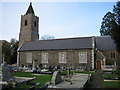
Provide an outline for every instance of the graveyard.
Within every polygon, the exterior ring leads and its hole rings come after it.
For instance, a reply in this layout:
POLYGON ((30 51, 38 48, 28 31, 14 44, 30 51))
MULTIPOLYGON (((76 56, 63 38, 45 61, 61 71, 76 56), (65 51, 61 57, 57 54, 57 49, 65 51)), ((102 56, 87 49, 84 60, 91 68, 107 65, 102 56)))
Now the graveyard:
MULTIPOLYGON (((91 15, 93 10, 88 14, 89 9, 84 16, 85 9, 81 14, 81 11, 77 11, 76 7, 74 11, 74 7, 66 9, 66 11, 63 10, 66 14, 60 13, 65 5, 64 3, 61 9, 57 9, 57 4, 55 4, 57 13, 52 15, 47 12, 46 15, 42 12, 42 7, 43 6, 39 5, 41 8, 36 8, 37 14, 35 13, 31 2, 26 12, 21 15, 20 25, 19 40, 15 42, 13 41, 8 42, 4 40, 2 42, 2 54, 0 55, 2 63, 0 63, 0 90, 15 90, 19 89, 24 90, 37 90, 41 89, 50 90, 50 89, 61 90, 59 89, 67 90, 71 89, 76 90, 81 89, 85 90, 89 88, 93 89, 94 88, 120 88, 120 67, 118 70, 119 65, 119 61, 120 57, 114 39, 111 35, 112 31, 109 30, 109 35, 103 35, 107 30, 105 32, 102 24, 105 24, 105 28, 108 28, 109 24, 103 22, 109 21, 109 17, 107 17, 107 12, 104 18, 102 23, 101 22, 100 36, 93 34, 95 32, 89 27, 95 27, 94 22, 98 20, 91 17, 89 22, 88 16, 91 15), (55 37, 51 39, 53 40, 42 39, 42 35, 45 30, 49 30, 49 34, 54 35, 58 34, 65 35, 65 38, 61 38, 55 37), (85 31, 86 30, 84 38, 81 33, 85 31), (68 34, 69 32, 74 34, 69 36, 68 34), (88 30, 93 33, 90 33, 87 34, 88 30), (51 18, 50 24, 48 18, 51 18), (16 64, 16 66, 12 66, 12 64, 16 64), (73 10, 74 12, 70 11, 69 9, 73 10), (41 21, 43 22, 39 22, 41 16, 41 21), (88 15, 85 18, 82 17, 88 15), (64 30, 66 32, 60 32, 64 30), (46 27, 42 29, 41 27, 46 27), (55 17, 55 15, 59 17, 55 17), (54 17, 52 18, 48 16, 54 17), (61 25, 57 25, 61 23, 61 25), (84 28, 88 27, 88 29, 84 28), (86 20, 84 20, 87 19, 87 23, 86 20), (85 23, 85 25, 82 24, 85 23), (46 21, 47 18, 47 23, 46 21), (53 22, 53 27, 52 25, 53 22), (40 26, 40 30, 39 29, 40 26)), ((14 35, 12 32, 12 26, 19 26, 14 23, 14 18, 10 17, 10 19, 6 17, 7 21, 13 24, 10 26, 6 23, 5 27, 8 26, 8 30, 7 29, 8 34, 14 35), (9 34, 9 29, 11 31, 9 34)), ((14 9, 9 8, 10 13, 5 15, 2 16, 15 16, 17 12, 14 11, 14 9), (10 14, 14 12, 14 15, 10 14)), ((110 23, 110 27, 114 29, 118 28, 116 22, 115 25, 111 25, 112 20, 110 23)), ((101 15, 100 11, 96 10, 98 12, 93 15, 101 15)), ((120 2, 118 2, 119 6, 120 8, 120 2)), ((5 7, 6 10, 2 10, 7 11, 7 7, 5 7)), ((15 5, 19 8, 19 5, 15 5)), ((112 15, 116 14, 113 12, 112 15)), ((91 6, 93 7, 95 5, 95 4, 91 6)), ((50 11, 50 6, 48 10, 50 11)), ((82 10, 81 8, 77 10, 82 10)), ((66 5, 69 6, 69 4, 66 5)), ((102 8, 99 9, 102 10, 102 8)), ((21 10, 16 10, 19 11, 21 10)))
MULTIPOLYGON (((15 89, 16 88, 28 88, 32 87, 37 88, 44 88, 45 86, 46 85, 51 83, 51 86, 50 84, 48 88, 55 88, 52 86, 55 86, 59 88, 71 88, 69 87, 75 84, 70 84, 69 80, 66 80, 69 78, 65 78, 66 76, 64 73, 63 76, 61 72, 61 76, 62 76, 60 79, 58 75, 58 78, 59 78, 57 82, 57 84, 54 79, 57 77, 56 75, 52 75, 42 74, 34 74, 30 72, 15 72, 11 74, 13 78, 14 76, 17 77, 23 77, 36 78, 28 83, 25 83, 18 86, 16 85, 15 89), (64 84, 66 86, 67 83, 68 86, 67 86, 68 87, 63 87, 64 84), (34 85, 37 83, 39 83, 39 85, 34 85), (56 77, 53 77, 54 76, 56 77)), ((77 79, 79 77, 80 73, 79 73, 75 75, 74 74, 74 79, 77 75, 77 79)), ((81 80, 85 82, 83 83, 85 83, 87 79, 84 81, 84 79, 81 80)), ((82 72, 81 78, 82 78, 85 76, 82 77, 83 73, 82 72)), ((82 82, 78 82, 80 83, 82 82)), ((77 84, 79 85, 81 84, 77 84)))
POLYGON ((73 88, 77 89, 84 88, 118 88, 120 85, 120 83, 119 74, 116 74, 113 70, 112 72, 110 71, 83 71, 79 70, 65 69, 67 70, 59 69, 43 69, 33 70, 29 68, 23 67, 24 68, 18 67, 12 67, 8 65, 4 62, 1 64, 0 71, 0 85, 2 85, 2 89, 4 90, 5 89, 11 90, 19 88, 23 90, 36 89, 46 89, 46 90, 50 88, 51 89, 59 88, 64 89, 64 88, 68 89, 73 88))
POLYGON ((35 86, 35 88, 39 88, 43 87, 46 83, 46 82, 50 82, 52 75, 34 75, 30 72, 16 72, 12 73, 13 78, 14 76, 19 77, 28 77, 35 78, 35 79, 27 83, 22 84, 16 87, 17 88, 29 88, 33 86, 35 86), (39 85, 34 85, 37 83, 41 84, 39 85))
POLYGON ((74 88, 76 87, 72 87, 75 85, 73 84, 79 85, 76 88, 80 88, 80 84, 81 83, 81 87, 83 88, 84 84, 87 82, 88 78, 87 78, 90 73, 92 73, 95 73, 93 72, 85 72, 81 71, 83 72, 75 71, 77 72, 69 70, 59 71, 61 70, 57 71, 57 70, 51 72, 53 73, 45 73, 49 71, 46 70, 43 74, 43 72, 41 69, 42 73, 35 71, 31 72, 25 72, 29 70, 23 69, 22 70, 15 67, 13 70, 10 70, 10 66, 7 66, 6 62, 1 65, 3 69, 1 70, 2 74, 1 81, 2 81, 1 84, 3 89, 6 89, 7 87, 8 90, 20 88, 24 89, 35 88, 33 89, 38 88, 52 88, 56 87, 60 88, 70 88, 71 85, 71 88, 74 88), (82 84, 81 82, 77 81, 76 77, 78 78, 80 75, 81 72, 81 78, 83 82, 82 84), (89 73, 89 74, 86 75, 88 76, 84 76, 86 73, 89 73), (75 84, 77 83, 78 83, 78 82, 80 83, 79 84, 75 84), (67 87, 64 87, 64 85, 65 85, 67 87), (71 77, 75 76, 74 77, 74 78, 71 77), (67 85, 66 85, 65 84, 69 84, 67 85), (82 78, 84 77, 84 79, 82 78))

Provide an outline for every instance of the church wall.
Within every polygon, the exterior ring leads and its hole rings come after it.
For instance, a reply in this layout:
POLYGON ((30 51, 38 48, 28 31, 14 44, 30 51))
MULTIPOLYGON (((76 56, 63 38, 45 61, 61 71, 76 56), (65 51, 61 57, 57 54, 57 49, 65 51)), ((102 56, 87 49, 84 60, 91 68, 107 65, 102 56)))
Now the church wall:
MULTIPOLYGON (((104 50, 101 51, 105 57, 105 61, 106 63, 104 64, 109 65, 114 65, 115 61, 118 60, 118 54, 115 50, 113 51, 114 50, 104 51, 106 50, 102 51, 104 50), (111 53, 114 52, 115 52, 115 57, 111 57, 111 53)), ((97 57, 100 58, 99 54, 97 57)))
POLYGON ((91 50, 89 49, 82 49, 80 50, 55 50, 41 51, 30 51, 20 52, 20 67, 22 64, 26 66, 32 65, 33 61, 35 60, 36 65, 42 64, 42 63, 41 62, 41 53, 48 53, 48 63, 46 63, 42 65, 46 65, 51 66, 51 65, 63 67, 81 68, 81 67, 86 68, 84 67, 91 69, 92 64, 91 63, 92 56, 91 55, 91 50), (79 63, 79 52, 82 52, 85 51, 87 52, 87 63, 79 63), (66 52, 66 63, 59 63, 59 52, 66 52), (26 60, 26 53, 32 53, 32 63, 27 63, 26 60))

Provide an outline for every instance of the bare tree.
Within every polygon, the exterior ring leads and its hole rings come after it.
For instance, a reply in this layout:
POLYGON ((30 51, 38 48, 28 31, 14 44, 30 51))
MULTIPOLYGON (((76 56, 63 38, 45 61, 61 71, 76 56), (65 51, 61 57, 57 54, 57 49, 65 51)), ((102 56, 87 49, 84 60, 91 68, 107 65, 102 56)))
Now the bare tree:
POLYGON ((43 40, 54 39, 56 38, 53 36, 48 35, 44 35, 40 38, 43 40))

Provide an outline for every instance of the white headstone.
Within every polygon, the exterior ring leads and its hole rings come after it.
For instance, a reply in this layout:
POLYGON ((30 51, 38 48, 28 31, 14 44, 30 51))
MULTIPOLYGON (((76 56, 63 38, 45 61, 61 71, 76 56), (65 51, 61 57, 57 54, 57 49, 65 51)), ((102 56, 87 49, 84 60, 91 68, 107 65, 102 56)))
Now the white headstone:
POLYGON ((8 67, 6 62, 3 62, 1 65, 2 71, 1 69, 2 77, 2 81, 6 81, 10 80, 10 71, 9 67, 8 67))
POLYGON ((63 81, 62 80, 60 73, 58 72, 60 71, 55 71, 53 74, 51 81, 51 83, 55 85, 63 81))

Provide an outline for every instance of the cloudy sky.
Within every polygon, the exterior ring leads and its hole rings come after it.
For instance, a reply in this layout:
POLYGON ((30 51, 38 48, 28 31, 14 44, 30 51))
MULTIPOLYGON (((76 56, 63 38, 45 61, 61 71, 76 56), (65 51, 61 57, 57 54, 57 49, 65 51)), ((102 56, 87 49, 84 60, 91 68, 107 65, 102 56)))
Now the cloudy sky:
MULTIPOLYGON (((112 13, 113 5, 116 3, 112 1, 113 2, 32 2, 32 5, 36 16, 39 16, 39 31, 40 37, 44 35, 50 35, 55 37, 56 38, 67 38, 72 37, 91 36, 98 36, 100 35, 99 31, 101 24, 102 19, 105 14, 109 11, 111 11, 112 13)), ((2 22, 0 22, 1 27, 1 32, 0 39, 9 41, 12 38, 19 39, 20 25, 21 15, 24 15, 26 12, 30 3, 29 2, 33 0, 31 0, 27 2, 0 2, 0 9, 1 13, 0 16, 2 20, 2 22)))

